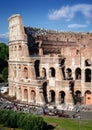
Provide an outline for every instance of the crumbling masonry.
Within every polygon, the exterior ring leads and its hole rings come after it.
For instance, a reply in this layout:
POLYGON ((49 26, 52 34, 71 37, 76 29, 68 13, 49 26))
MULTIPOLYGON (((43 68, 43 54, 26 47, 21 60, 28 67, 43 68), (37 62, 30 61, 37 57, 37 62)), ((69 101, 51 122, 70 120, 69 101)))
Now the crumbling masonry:
POLYGON ((29 27, 24 27, 22 21, 22 17, 18 14, 14 15, 9 18, 9 63, 8 61, 9 67, 9 73, 8 77, 9 85, 9 95, 12 96, 16 96, 16 100, 17 100, 24 103, 40 105, 49 104, 59 105, 64 104, 92 104, 92 34, 90 33, 83 33, 63 32, 55 31, 29 27))

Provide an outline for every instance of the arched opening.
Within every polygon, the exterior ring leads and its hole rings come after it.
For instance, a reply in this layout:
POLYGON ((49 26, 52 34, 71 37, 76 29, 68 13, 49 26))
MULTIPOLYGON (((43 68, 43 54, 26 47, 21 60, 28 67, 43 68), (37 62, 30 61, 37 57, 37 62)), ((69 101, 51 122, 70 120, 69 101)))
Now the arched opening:
POLYGON ((34 104, 35 102, 35 97, 36 95, 34 90, 32 90, 31 93, 31 100, 34 104))
POLYGON ((26 89, 24 89, 24 101, 28 101, 28 90, 26 89))
POLYGON ((44 68, 42 68, 42 78, 46 78, 46 69, 44 68))
POLYGON ((67 68, 66 71, 66 79, 71 80, 72 78, 72 70, 69 68, 67 68))
POLYGON ((81 91, 77 90, 75 93, 76 104, 81 104, 81 91))
POLYGON ((91 64, 91 63, 90 59, 86 59, 85 62, 85 66, 90 66, 91 64))
POLYGON ((54 104, 55 102, 55 94, 54 90, 50 90, 50 103, 54 104))
POLYGON ((44 83, 43 84, 43 94, 45 103, 48 103, 47 92, 47 82, 46 82, 44 83))
POLYGON ((51 77, 55 77, 55 70, 52 66, 49 70, 49 76, 51 77))
POLYGON ((80 80, 81 78, 81 69, 79 68, 78 67, 75 71, 75 78, 76 80, 80 80))
POLYGON ((28 76, 28 70, 25 66, 24 71, 24 76, 27 80, 28 76))
POLYGON ((40 62, 41 61, 37 60, 34 62, 35 74, 36 72, 36 77, 40 77, 39 68, 40 62))
POLYGON ((61 104, 65 103, 65 92, 64 91, 60 91, 59 94, 59 103, 61 104))
POLYGON ((90 69, 86 69, 85 72, 85 82, 91 82, 91 70, 90 69))
POLYGON ((85 93, 85 104, 91 104, 91 98, 92 94, 91 96, 91 91, 87 90, 85 93))

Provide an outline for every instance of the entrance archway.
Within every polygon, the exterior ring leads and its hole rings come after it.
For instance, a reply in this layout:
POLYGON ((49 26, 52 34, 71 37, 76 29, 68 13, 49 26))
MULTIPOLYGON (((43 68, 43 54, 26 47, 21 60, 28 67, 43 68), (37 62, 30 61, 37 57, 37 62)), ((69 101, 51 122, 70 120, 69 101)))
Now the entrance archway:
POLYGON ((77 90, 75 93, 76 104, 81 104, 81 91, 77 90))
POLYGON ((91 104, 91 95, 92 97, 91 91, 87 90, 85 93, 85 104, 91 104))
POLYGON ((55 103, 55 94, 54 90, 50 90, 50 101, 51 103, 55 103))
POLYGON ((65 92, 64 91, 60 91, 59 94, 59 103, 61 104, 65 103, 65 92))

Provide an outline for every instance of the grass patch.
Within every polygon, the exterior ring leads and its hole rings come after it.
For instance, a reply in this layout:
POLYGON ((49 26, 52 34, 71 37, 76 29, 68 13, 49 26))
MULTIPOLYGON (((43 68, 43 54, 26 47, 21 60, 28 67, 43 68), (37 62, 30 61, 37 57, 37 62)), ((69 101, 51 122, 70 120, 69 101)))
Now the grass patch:
POLYGON ((48 129, 51 130, 92 130, 92 121, 88 121, 80 120, 82 121, 71 119, 66 119, 62 118, 52 117, 45 116, 43 117, 44 119, 48 124, 49 126, 49 124, 55 127, 51 128, 53 129, 48 129))

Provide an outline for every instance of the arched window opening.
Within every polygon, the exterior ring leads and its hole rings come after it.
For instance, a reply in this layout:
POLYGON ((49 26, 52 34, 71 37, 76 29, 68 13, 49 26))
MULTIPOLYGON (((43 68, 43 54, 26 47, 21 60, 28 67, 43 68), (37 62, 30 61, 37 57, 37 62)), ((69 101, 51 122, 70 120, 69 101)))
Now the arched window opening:
POLYGON ((42 68, 42 78, 46 78, 46 69, 44 68, 42 68))
POLYGON ((37 59, 34 63, 35 72, 36 76, 37 77, 35 78, 40 77, 39 67, 40 63, 39 59, 38 61, 37 59))
POLYGON ((52 66, 49 71, 49 76, 51 77, 55 77, 55 70, 52 66))
POLYGON ((66 73, 66 79, 71 80, 72 78, 72 70, 69 68, 67 68, 66 73))
POLYGON ((35 97, 36 95, 34 90, 32 90, 31 93, 31 99, 34 104, 35 102, 35 97))
POLYGON ((24 75, 27 80, 28 77, 28 70, 25 66, 24 71, 24 75))
POLYGON ((77 90, 75 93, 76 104, 81 104, 81 91, 77 90))
POLYGON ((86 69, 85 72, 85 82, 91 82, 91 70, 90 69, 86 69))
POLYGON ((28 90, 26 89, 24 89, 24 100, 27 101, 28 99, 28 90))
POLYGON ((50 92, 50 101, 53 105, 55 102, 55 93, 52 89, 50 92))
POLYGON ((46 82, 44 83, 43 84, 43 94, 45 103, 48 103, 47 90, 47 82, 46 82))
POLYGON ((59 94, 59 103, 61 104, 65 103, 65 92, 64 91, 60 91, 59 94))
POLYGON ((91 91, 87 90, 85 93, 85 104, 92 104, 91 101, 92 96, 91 91))
POLYGON ((91 64, 91 63, 90 59, 86 59, 85 62, 85 66, 90 66, 91 64))
POLYGON ((78 67, 75 71, 75 76, 76 80, 80 80, 81 78, 81 69, 79 68, 78 67))

